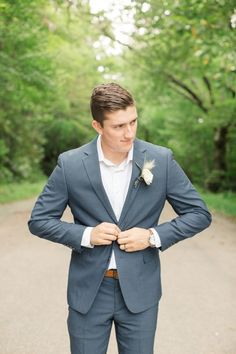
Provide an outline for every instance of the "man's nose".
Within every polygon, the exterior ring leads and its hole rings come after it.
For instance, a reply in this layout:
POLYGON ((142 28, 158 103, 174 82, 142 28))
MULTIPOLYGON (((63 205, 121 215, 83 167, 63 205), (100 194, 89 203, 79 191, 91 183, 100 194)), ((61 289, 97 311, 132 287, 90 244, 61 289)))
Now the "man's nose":
POLYGON ((133 137, 133 133, 132 128, 130 125, 127 125, 125 133, 125 137, 128 138, 129 138, 133 137))

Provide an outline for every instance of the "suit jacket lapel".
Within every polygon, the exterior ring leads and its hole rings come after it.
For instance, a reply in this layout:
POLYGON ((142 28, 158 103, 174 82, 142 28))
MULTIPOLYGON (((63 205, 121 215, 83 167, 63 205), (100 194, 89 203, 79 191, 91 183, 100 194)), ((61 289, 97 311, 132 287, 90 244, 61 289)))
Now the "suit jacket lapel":
POLYGON ((138 178, 139 177, 141 172, 139 167, 141 167, 142 168, 144 163, 145 157, 146 148, 143 147, 141 141, 137 139, 136 139, 134 143, 133 157, 132 168, 132 173, 128 191, 122 211, 119 222, 120 227, 123 228, 125 225, 125 217, 128 211, 131 207, 134 201, 138 191, 140 184, 139 182, 135 188, 135 182, 138 178))
POLYGON ((88 144, 85 152, 85 156, 83 159, 84 166, 86 170, 88 177, 89 180, 97 196, 101 201, 106 210, 115 223, 117 224, 117 220, 113 210, 106 193, 102 182, 99 164, 98 158, 97 147, 97 138, 92 141, 92 142, 88 144))

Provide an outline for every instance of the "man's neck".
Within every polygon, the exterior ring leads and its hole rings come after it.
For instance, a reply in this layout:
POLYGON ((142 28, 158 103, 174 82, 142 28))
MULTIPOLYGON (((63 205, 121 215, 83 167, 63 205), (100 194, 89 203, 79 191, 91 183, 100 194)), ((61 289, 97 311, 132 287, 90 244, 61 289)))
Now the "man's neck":
POLYGON ((128 154, 129 153, 118 153, 110 152, 110 153, 106 151, 103 150, 104 157, 108 160, 115 164, 115 165, 119 165, 120 164, 127 158, 128 154))
POLYGON ((108 160, 116 165, 118 165, 122 163, 127 157, 128 156, 128 152, 115 152, 106 148, 101 139, 101 146, 104 157, 108 160))

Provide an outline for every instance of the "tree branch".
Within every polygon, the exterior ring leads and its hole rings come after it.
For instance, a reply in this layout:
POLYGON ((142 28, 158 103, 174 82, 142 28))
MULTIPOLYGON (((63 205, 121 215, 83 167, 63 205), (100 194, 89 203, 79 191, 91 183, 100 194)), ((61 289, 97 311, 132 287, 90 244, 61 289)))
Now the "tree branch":
POLYGON ((191 96, 187 94, 177 86, 176 85, 172 85, 173 84, 171 81, 170 85, 171 84, 171 86, 175 92, 176 92, 182 96, 190 101, 191 103, 196 104, 196 102, 191 96))
MULTIPOLYGON (((177 79, 172 75, 167 73, 166 75, 169 80, 176 85, 186 92, 187 92, 188 95, 187 96, 191 97, 192 101, 193 102, 205 113, 209 112, 208 111, 208 110, 204 105, 202 101, 198 95, 190 88, 184 83, 177 79)), ((186 98, 186 95, 185 96, 186 98)))
POLYGON ((207 77, 205 76, 203 76, 203 80, 209 92, 210 100, 211 105, 214 105, 215 101, 214 103, 214 99, 212 89, 211 84, 207 77))

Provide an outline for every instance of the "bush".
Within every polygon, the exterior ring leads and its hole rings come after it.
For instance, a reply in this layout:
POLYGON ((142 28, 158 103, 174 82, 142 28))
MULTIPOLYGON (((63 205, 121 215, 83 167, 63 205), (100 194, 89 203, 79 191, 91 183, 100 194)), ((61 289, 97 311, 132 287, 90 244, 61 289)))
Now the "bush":
POLYGON ((87 128, 83 126, 78 120, 59 119, 51 122, 47 127, 45 131, 44 157, 42 161, 42 169, 46 175, 50 174, 55 166, 57 161, 58 155, 63 152, 77 147, 82 145, 88 140, 88 136, 89 132, 87 128))

